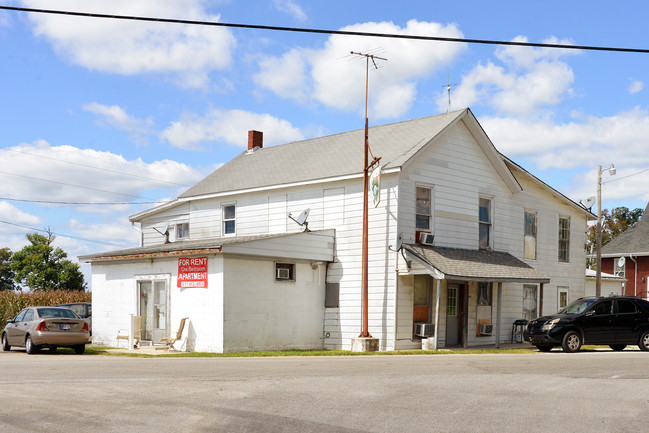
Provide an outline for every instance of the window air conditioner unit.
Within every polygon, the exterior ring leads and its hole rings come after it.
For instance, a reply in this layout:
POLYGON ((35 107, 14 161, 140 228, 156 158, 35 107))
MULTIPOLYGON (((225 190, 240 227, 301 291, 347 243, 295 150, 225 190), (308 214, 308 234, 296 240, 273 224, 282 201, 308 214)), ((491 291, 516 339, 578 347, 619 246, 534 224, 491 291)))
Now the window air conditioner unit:
POLYGON ((415 336, 420 337, 430 337, 434 335, 434 324, 430 323, 416 322, 415 325, 415 333, 414 331, 415 336))
POLYGON ((277 279, 280 280, 289 280, 290 278, 290 270, 286 268, 278 268, 276 269, 277 273, 277 279))
POLYGON ((483 336, 491 336, 493 332, 493 324, 489 323, 481 323, 480 326, 480 335, 483 336))
POLYGON ((418 241, 420 244, 432 246, 434 243, 434 236, 432 233, 424 232, 420 232, 418 241))

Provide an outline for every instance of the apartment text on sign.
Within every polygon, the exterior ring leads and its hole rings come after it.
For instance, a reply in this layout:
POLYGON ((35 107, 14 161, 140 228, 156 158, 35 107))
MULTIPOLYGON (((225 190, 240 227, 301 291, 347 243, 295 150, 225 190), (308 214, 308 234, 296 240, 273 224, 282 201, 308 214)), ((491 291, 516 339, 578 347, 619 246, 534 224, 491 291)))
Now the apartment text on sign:
POLYGON ((182 288, 207 288, 208 273, 207 266, 208 261, 207 257, 200 257, 196 258, 178 258, 178 268, 177 287, 182 288))

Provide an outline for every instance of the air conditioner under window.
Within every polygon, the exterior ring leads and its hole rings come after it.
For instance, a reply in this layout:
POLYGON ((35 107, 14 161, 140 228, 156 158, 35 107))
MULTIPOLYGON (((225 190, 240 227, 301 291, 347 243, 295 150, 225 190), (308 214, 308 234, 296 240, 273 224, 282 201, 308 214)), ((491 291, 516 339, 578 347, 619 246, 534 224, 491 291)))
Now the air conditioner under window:
POLYGON ((481 323, 480 326, 480 335, 483 336, 491 336, 493 332, 493 324, 489 323, 481 323))
POLYGON ((430 337, 434 335, 434 324, 430 323, 418 322, 416 322, 414 328, 414 335, 418 337, 430 337))
POLYGON ((420 244, 432 246, 434 243, 434 236, 432 233, 424 232, 420 232, 418 241, 420 244))
POLYGON ((290 270, 286 268, 278 268, 276 269, 277 273, 277 279, 280 280, 289 280, 290 278, 290 270))

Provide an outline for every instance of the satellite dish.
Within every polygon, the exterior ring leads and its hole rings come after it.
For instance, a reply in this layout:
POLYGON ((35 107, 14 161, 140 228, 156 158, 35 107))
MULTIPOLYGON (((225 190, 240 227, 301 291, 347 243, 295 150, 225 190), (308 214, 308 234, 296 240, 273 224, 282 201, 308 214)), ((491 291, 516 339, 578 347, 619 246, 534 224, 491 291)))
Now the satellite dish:
POLYGON ((618 267, 620 268, 624 266, 625 264, 625 257, 620 257, 618 261, 618 267))
POLYGON ((165 243, 169 243, 169 223, 167 223, 163 228, 162 232, 154 227, 153 228, 154 230, 165 237, 165 243))
POLYGON ((590 210, 590 209, 593 205, 597 199, 593 196, 590 197, 579 202, 585 207, 585 208, 590 210))
POLYGON ((293 217, 291 213, 288 214, 288 217, 294 221, 299 225, 301 226, 305 226, 305 230, 308 231, 308 225, 307 221, 306 221, 308 217, 310 212, 310 208, 307 208, 298 215, 297 218, 293 217))

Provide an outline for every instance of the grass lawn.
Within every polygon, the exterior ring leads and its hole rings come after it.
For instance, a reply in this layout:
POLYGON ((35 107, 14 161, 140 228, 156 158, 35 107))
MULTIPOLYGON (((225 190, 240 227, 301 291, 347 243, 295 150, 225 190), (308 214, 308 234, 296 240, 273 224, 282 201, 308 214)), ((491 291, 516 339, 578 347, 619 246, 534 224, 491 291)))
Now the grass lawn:
POLYGON ((107 347, 87 346, 85 354, 96 355, 156 358, 154 357, 253 357, 320 356, 379 356, 402 355, 437 355, 460 354, 525 354, 538 353, 537 349, 531 348, 481 349, 457 349, 451 350, 443 349, 436 351, 414 350, 391 351, 375 352, 354 352, 343 350, 294 350, 272 351, 245 352, 223 353, 191 352, 162 352, 156 355, 135 351, 129 352, 109 350, 116 348, 107 347))

